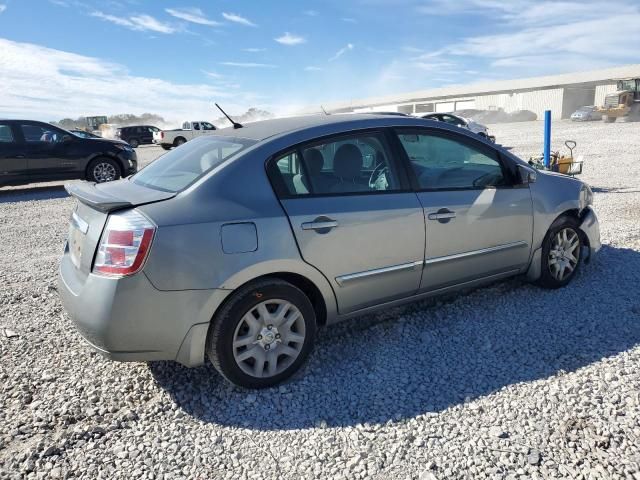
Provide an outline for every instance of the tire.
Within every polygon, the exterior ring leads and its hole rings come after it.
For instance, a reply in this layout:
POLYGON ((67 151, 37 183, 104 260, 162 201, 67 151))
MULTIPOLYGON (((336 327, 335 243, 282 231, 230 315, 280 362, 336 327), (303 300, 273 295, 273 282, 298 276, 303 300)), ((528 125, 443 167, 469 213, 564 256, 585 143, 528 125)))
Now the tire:
POLYGON ((183 137, 179 137, 174 140, 174 144, 172 144, 176 147, 183 145, 185 142, 186 144, 186 139, 183 138, 183 137))
POLYGON ((254 389, 271 387, 284 381, 298 370, 307 358, 313 346, 316 332, 316 321, 314 309, 307 296, 299 289, 290 283, 277 279, 265 279, 248 285, 236 291, 215 316, 209 329, 206 346, 207 355, 216 369, 227 381, 242 387, 254 389), (273 317, 280 311, 284 316, 283 321, 273 317), (265 316, 257 310, 266 311, 269 316, 265 316))
POLYGON ((171 145, 161 144, 162 149, 167 150, 167 151, 171 149, 172 147, 171 145))
POLYGON ((97 183, 102 183, 119 179, 122 175, 121 168, 117 161, 106 157, 100 157, 91 161, 87 168, 87 180, 97 183))
POLYGON ((616 117, 611 116, 603 115, 602 120, 606 123, 613 123, 616 121, 616 117))
POLYGON ((563 216, 554 221, 546 235, 543 242, 541 263, 541 276, 538 283, 542 288, 555 289, 566 286, 575 276, 580 267, 582 248, 583 244, 578 222, 575 218, 568 216, 563 216))
POLYGON ((140 144, 138 140, 134 138, 133 138, 128 141, 129 145, 133 148, 138 148, 140 144))

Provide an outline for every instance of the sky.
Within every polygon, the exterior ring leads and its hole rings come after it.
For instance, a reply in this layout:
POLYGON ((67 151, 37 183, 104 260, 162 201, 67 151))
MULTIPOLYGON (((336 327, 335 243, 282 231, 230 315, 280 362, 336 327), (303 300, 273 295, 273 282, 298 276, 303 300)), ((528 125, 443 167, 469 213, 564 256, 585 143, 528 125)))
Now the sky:
POLYGON ((0 0, 0 117, 19 117, 46 120, 92 115, 155 112, 170 121, 219 118, 212 105, 215 100, 229 112, 239 114, 251 106, 284 115, 311 106, 349 100, 461 84, 589 70, 638 62, 640 39, 640 0, 575 1, 525 0, 99 0, 0 0))

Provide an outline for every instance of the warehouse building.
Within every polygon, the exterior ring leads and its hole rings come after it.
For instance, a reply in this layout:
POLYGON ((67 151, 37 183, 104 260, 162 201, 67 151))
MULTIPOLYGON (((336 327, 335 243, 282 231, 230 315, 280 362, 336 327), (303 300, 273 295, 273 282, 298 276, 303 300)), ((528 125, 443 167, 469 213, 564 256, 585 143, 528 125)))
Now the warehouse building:
POLYGON ((436 112, 450 112, 468 109, 489 110, 503 110, 508 113, 523 110, 533 111, 540 119, 545 110, 551 110, 553 119, 568 118, 578 107, 588 105, 602 105, 606 94, 616 90, 616 78, 640 78, 640 64, 630 65, 600 70, 495 82, 451 86, 415 92, 329 104, 323 107, 330 112, 364 112, 381 111, 414 114, 436 112))

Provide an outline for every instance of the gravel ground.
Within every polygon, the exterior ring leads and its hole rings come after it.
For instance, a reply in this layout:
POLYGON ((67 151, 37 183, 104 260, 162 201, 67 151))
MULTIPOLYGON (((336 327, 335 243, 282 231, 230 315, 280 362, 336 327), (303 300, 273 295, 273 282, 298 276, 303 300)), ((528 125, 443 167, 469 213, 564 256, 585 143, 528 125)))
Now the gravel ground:
MULTIPOLYGON (((495 478, 640 479, 640 124, 555 123, 553 146, 570 137, 578 142, 577 152, 587 156, 583 178, 593 186, 604 246, 599 256, 565 289, 547 292, 514 279, 458 296, 418 304, 350 321, 322 331, 309 363, 293 381, 278 388, 257 392, 243 391, 225 384, 210 365, 191 370, 169 362, 129 364, 112 363, 89 351, 61 309, 55 286, 56 267, 66 234, 67 219, 73 203, 59 187, 18 188, 0 192, 0 408, 0 478, 321 478, 416 479, 495 478)), ((540 151, 541 122, 490 126, 500 141, 524 157, 540 151)), ((162 151, 153 146, 138 149, 143 164, 162 151)))

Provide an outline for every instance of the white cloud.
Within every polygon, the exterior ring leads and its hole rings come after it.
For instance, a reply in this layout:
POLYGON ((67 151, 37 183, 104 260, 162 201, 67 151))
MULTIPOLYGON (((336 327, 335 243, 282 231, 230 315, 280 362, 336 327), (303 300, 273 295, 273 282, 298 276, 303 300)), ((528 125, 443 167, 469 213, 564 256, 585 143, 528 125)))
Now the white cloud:
POLYGON ((328 60, 329 62, 334 61, 341 57, 342 56, 347 52, 353 50, 354 46, 350 43, 344 47, 339 50, 328 60))
POLYGON ((243 111, 250 106, 255 106, 257 96, 251 92, 231 91, 227 88, 201 84, 180 84, 157 78, 136 76, 132 75, 122 66, 94 58, 32 44, 0 39, 0 102, 4 116, 23 117, 44 120, 51 120, 90 114, 141 113, 148 112, 157 113, 176 123, 186 117, 215 118, 216 114, 211 109, 211 101, 222 98, 229 109, 243 111))
POLYGON ((319 15, 319 12, 315 10, 306 10, 302 13, 305 15, 309 16, 314 17, 319 15))
POLYGON ((220 80, 224 78, 224 75, 215 72, 209 71, 204 71, 203 69, 203 73, 207 75, 209 77, 216 80, 220 80))
POLYGON ((151 16, 145 14, 135 15, 128 17, 121 17, 104 13, 100 11, 94 11, 89 15, 136 31, 150 31, 167 34, 175 33, 176 29, 169 24, 162 22, 151 16))
POLYGON ((354 23, 352 24, 358 23, 356 19, 349 17, 342 17, 340 20, 346 23, 354 23))
POLYGON ((292 46, 305 43, 306 39, 303 37, 287 32, 281 36, 274 39, 277 42, 284 45, 292 46))
POLYGON ((0 14, 4 12, 7 8, 8 7, 4 4, 0 4, 0 14))
POLYGON ((174 17, 196 24, 210 26, 217 26, 221 25, 221 23, 210 19, 203 13, 201 9, 197 8, 183 7, 185 8, 168 8, 164 10, 169 14, 174 17))
POLYGON ((323 71, 323 68, 315 66, 308 66, 304 68, 305 71, 310 72, 314 72, 323 71))
POLYGON ((226 62, 220 62, 221 65, 234 67, 245 68, 275 68, 276 66, 272 64, 259 63, 249 62, 242 62, 228 61, 226 62))
POLYGON ((227 13, 225 12, 221 14, 225 19, 231 22, 237 23, 242 25, 254 27, 257 25, 246 18, 234 13, 227 13))
POLYGON ((244 48, 243 51, 251 53, 256 53, 266 51, 266 48, 244 48))

